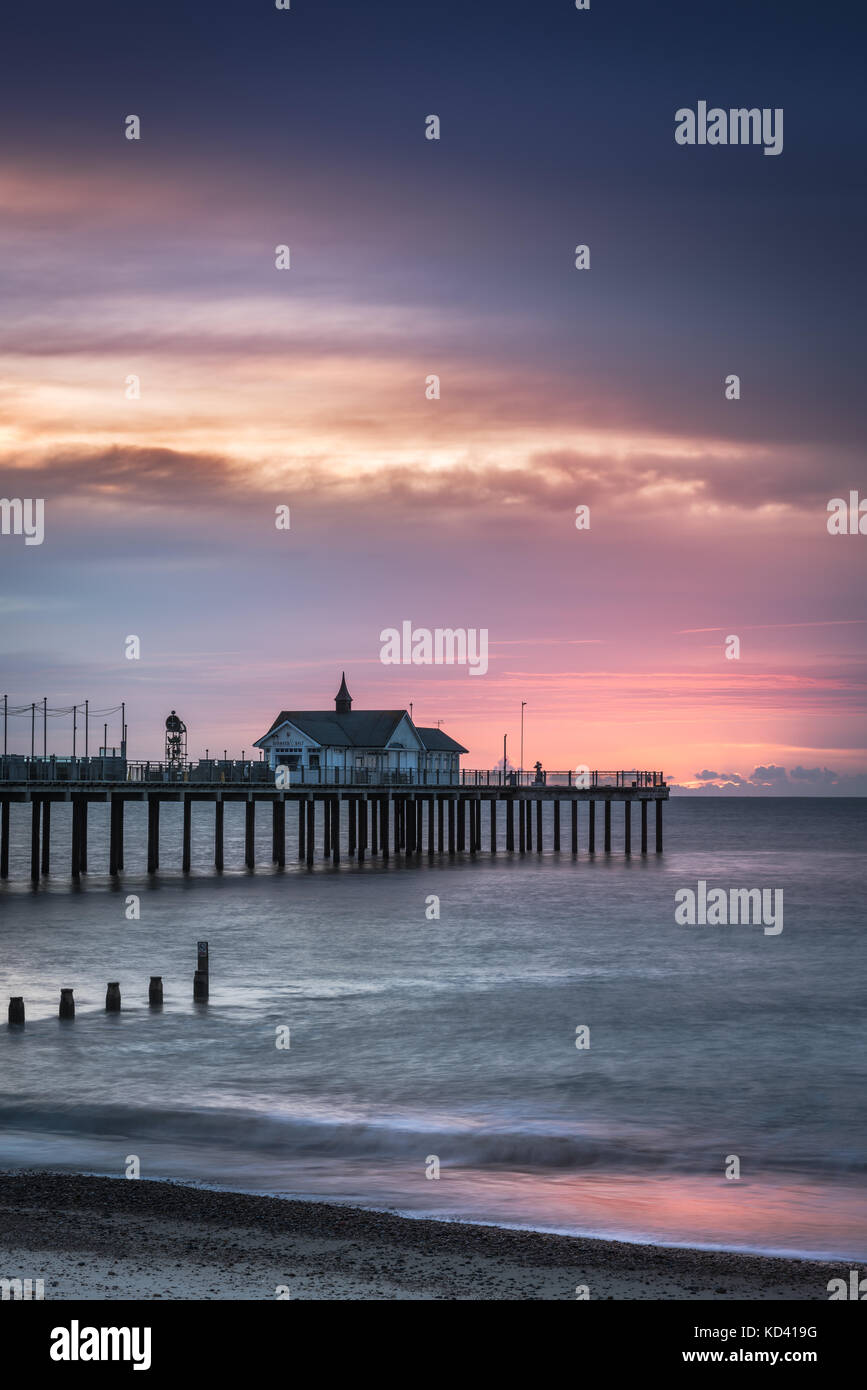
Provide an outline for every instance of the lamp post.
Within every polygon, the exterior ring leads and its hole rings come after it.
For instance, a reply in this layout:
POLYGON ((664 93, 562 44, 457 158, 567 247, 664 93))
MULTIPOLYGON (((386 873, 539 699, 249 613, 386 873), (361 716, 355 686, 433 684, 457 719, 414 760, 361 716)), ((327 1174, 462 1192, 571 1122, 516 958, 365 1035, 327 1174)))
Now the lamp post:
POLYGON ((504 749, 503 758, 503 786, 506 785, 507 753, 507 735, 504 733, 503 745, 504 749))
POLYGON ((524 738, 524 709, 527 703, 526 701, 521 701, 521 737, 520 760, 520 771, 523 775, 524 738))

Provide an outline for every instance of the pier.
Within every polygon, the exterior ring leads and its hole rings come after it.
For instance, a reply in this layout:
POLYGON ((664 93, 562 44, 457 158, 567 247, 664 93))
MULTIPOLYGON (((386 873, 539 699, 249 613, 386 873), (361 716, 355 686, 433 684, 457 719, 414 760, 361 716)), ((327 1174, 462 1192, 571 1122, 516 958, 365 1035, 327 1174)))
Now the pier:
POLYGON ((582 772, 462 770, 454 775, 427 772, 376 774, 351 769, 334 781, 303 769, 285 786, 277 786, 274 772, 265 762, 208 762, 179 767, 163 763, 135 763, 116 758, 67 759, 6 757, 0 760, 0 878, 9 878, 12 805, 29 805, 29 877, 34 883, 51 873, 51 807, 58 802, 72 805, 70 873, 75 880, 88 872, 88 808, 95 803, 108 803, 108 872, 113 878, 124 872, 124 813, 127 803, 147 804, 147 873, 157 874, 160 861, 160 810, 162 803, 181 803, 181 870, 190 872, 193 811, 213 805, 213 870, 224 870, 224 808, 227 801, 245 805, 243 865, 253 870, 257 813, 270 805, 272 864, 284 868, 287 855, 287 804, 298 825, 292 848, 298 860, 313 868, 319 839, 322 858, 338 866, 342 860, 465 854, 499 853, 499 830, 504 830, 506 854, 577 853, 582 842, 589 853, 611 853, 613 816, 623 819, 623 852, 633 853, 633 804, 638 806, 635 846, 642 855, 648 852, 650 805, 653 810, 653 850, 659 854, 663 847, 662 808, 670 793, 662 773, 631 770, 582 772), (544 805, 552 806, 545 845, 544 805))

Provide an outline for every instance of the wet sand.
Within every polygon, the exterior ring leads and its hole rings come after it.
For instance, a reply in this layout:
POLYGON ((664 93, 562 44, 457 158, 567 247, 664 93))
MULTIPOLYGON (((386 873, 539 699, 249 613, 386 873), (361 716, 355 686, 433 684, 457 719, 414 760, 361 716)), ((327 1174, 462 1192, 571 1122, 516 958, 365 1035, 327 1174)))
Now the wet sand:
POLYGON ((586 1287, 591 1300, 828 1300, 828 1279, 848 1276, 848 1264, 634 1244, 402 1217, 345 1206, 204 1190, 175 1183, 38 1173, 0 1175, 0 1277, 44 1279, 46 1300, 91 1299, 237 1300, 312 1299, 403 1300, 574 1300, 579 1286, 586 1287))

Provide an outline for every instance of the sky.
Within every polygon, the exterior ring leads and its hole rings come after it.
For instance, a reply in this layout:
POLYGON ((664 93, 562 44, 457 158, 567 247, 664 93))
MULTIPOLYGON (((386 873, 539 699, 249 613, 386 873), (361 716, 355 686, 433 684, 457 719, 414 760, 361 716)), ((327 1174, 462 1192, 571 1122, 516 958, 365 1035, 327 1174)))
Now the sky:
MULTIPOLYGON (((658 769, 695 793, 865 794, 865 536, 828 534, 828 501, 867 493, 864 457, 864 116, 858 98, 864 22, 850 6, 771 3, 528 3, 266 3, 45 4, 9 16, 0 66, 0 495, 45 500, 44 543, 0 535, 0 681, 12 704, 127 706, 130 757, 160 757, 165 714, 176 708, 188 725, 190 753, 249 750, 280 709, 330 708, 344 669, 356 708, 404 708, 462 741, 470 768, 518 761, 521 702, 526 701, 524 766, 658 769), (698 104, 784 110, 784 150, 677 145, 674 112, 698 104), (490 657, 484 677, 463 667, 383 665, 380 633, 407 620, 416 628, 487 629, 490 657), (575 269, 576 245, 590 246, 590 269, 575 269), (428 115, 440 117, 440 139, 424 138, 428 115), (128 115, 140 117, 141 139, 125 138, 128 115), (740 377, 740 399, 725 399, 728 375, 740 377), (140 637, 140 659, 126 659, 128 635, 140 637), (290 269, 274 265, 279 245, 290 247, 290 269), (576 507, 589 507, 589 528, 576 529, 576 507)), ((57 753, 71 751, 71 719, 52 720, 48 740, 57 753)), ((29 751, 30 718, 11 721, 10 746, 29 751)))

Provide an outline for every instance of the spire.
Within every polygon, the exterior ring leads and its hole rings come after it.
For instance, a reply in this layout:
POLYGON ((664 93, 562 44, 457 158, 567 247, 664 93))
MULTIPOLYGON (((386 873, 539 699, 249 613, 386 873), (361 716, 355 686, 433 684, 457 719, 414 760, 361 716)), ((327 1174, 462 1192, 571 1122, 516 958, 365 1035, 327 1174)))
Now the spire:
POLYGON ((348 690, 344 672, 342 676, 341 686, 335 698, 335 711, 339 714, 349 714, 351 711, 352 699, 348 690))

